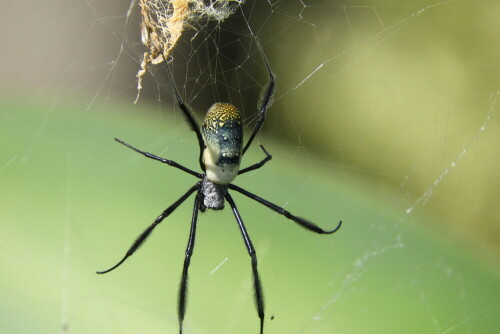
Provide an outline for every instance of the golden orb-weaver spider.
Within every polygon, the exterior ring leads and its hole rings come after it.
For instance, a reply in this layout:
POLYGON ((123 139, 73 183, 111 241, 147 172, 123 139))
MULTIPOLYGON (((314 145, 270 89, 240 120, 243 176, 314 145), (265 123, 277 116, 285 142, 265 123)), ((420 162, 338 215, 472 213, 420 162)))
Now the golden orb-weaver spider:
POLYGON ((229 203, 238 224, 251 259, 251 263, 257 311, 260 321, 260 334, 263 334, 264 322, 264 301, 262 287, 257 267, 257 255, 235 203, 228 190, 234 190, 254 200, 293 221, 305 229, 320 234, 332 234, 340 228, 342 221, 332 230, 324 230, 308 220, 293 215, 283 208, 231 183, 236 176, 260 168, 272 158, 262 145, 260 146, 266 156, 263 160, 243 169, 239 169, 241 160, 264 122, 267 109, 271 105, 275 86, 275 77, 261 48, 259 48, 269 77, 269 81, 258 107, 259 116, 251 135, 243 148, 243 130, 241 114, 236 107, 228 103, 216 103, 208 110, 201 128, 179 95, 168 66, 167 73, 176 100, 192 130, 196 133, 199 146, 199 164, 203 173, 199 173, 177 163, 138 149, 117 138, 114 140, 147 157, 177 168, 196 177, 200 180, 176 201, 159 215, 153 223, 140 234, 120 261, 109 269, 96 273, 104 274, 116 269, 142 245, 155 228, 192 194, 196 191, 191 226, 179 288, 178 307, 179 330, 182 334, 183 324, 186 309, 188 270, 194 246, 198 211, 203 212, 207 209, 222 210, 226 199, 229 203))

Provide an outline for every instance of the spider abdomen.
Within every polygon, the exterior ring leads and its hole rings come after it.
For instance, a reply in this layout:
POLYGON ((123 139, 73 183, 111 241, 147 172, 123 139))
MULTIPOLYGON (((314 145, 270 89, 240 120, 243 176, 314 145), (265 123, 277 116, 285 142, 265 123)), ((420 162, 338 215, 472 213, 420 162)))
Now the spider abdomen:
POLYGON ((203 162, 205 166, 206 174, 207 179, 211 182, 224 185, 229 183, 235 178, 238 173, 241 160, 243 135, 241 113, 236 107, 228 103, 215 103, 208 111, 203 123, 202 132, 206 147, 203 153, 203 162))

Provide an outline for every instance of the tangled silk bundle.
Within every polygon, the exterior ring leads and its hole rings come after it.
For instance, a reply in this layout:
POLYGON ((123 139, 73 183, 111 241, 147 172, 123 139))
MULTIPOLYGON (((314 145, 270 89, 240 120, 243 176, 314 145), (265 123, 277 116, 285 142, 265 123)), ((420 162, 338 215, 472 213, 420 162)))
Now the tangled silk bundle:
POLYGON ((138 82, 138 91, 135 103, 138 100, 142 86, 142 78, 148 70, 149 64, 158 64, 164 61, 171 53, 185 28, 192 28, 196 29, 196 24, 205 21, 214 21, 221 22, 232 14, 246 0, 139 0, 142 18, 141 27, 141 34, 142 42, 147 48, 141 63, 141 68, 137 74, 138 82))

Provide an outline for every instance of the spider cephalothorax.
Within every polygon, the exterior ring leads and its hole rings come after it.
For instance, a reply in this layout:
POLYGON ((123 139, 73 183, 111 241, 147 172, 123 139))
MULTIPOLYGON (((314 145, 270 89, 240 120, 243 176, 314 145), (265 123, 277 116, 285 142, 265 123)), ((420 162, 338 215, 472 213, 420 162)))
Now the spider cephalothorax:
POLYGON ((203 201, 200 206, 200 211, 204 212, 206 208, 216 210, 222 210, 224 207, 224 198, 228 191, 228 187, 226 184, 222 185, 214 183, 210 181, 205 176, 202 181, 201 190, 203 197, 203 201))
POLYGON ((241 232, 251 260, 253 282, 257 312, 260 319, 260 334, 264 331, 264 304, 262 287, 257 267, 257 255, 235 203, 230 194, 229 190, 234 190, 258 202, 291 220, 307 230, 320 234, 330 234, 335 232, 341 227, 342 221, 332 230, 324 230, 308 220, 296 216, 282 208, 250 192, 231 183, 236 176, 260 168, 272 158, 262 145, 260 146, 266 156, 262 161, 240 170, 241 159, 257 134, 264 121, 267 109, 271 103, 275 85, 275 79, 267 60, 262 50, 259 46, 269 77, 269 81, 258 107, 259 115, 252 133, 245 146, 242 145, 243 141, 242 121, 240 111, 234 106, 227 103, 215 103, 208 111, 201 128, 182 100, 176 88, 168 68, 167 72, 177 102, 192 129, 196 133, 199 147, 199 165, 204 173, 199 173, 177 163, 138 149, 118 139, 114 140, 147 157, 177 168, 196 177, 200 180, 176 201, 159 215, 154 222, 140 234, 120 261, 108 270, 96 272, 102 274, 112 271, 119 266, 140 247, 156 227, 178 207, 192 194, 196 192, 190 231, 181 278, 178 303, 178 314, 180 333, 182 334, 186 305, 187 293, 188 270, 194 247, 197 220, 199 211, 203 212, 207 209, 222 210, 226 199, 230 205, 241 232))

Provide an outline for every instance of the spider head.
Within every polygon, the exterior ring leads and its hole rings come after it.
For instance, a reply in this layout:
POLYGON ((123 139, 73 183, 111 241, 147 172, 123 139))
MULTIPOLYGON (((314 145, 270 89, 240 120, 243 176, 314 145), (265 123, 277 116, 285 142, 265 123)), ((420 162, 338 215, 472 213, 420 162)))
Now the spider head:
POLYGON ((227 185, 221 185, 210 182, 206 177, 202 181, 202 186, 203 200, 200 204, 200 209, 203 213, 207 208, 213 210, 221 210, 224 208, 225 200, 224 201, 225 196, 228 192, 228 188, 227 185))
POLYGON ((235 106, 227 103, 216 103, 211 106, 206 115, 202 127, 202 131, 205 147, 203 154, 203 162, 205 166, 206 174, 207 179, 211 182, 224 185, 230 183, 236 176, 239 170, 242 153, 242 143, 243 135, 241 113, 235 106))

